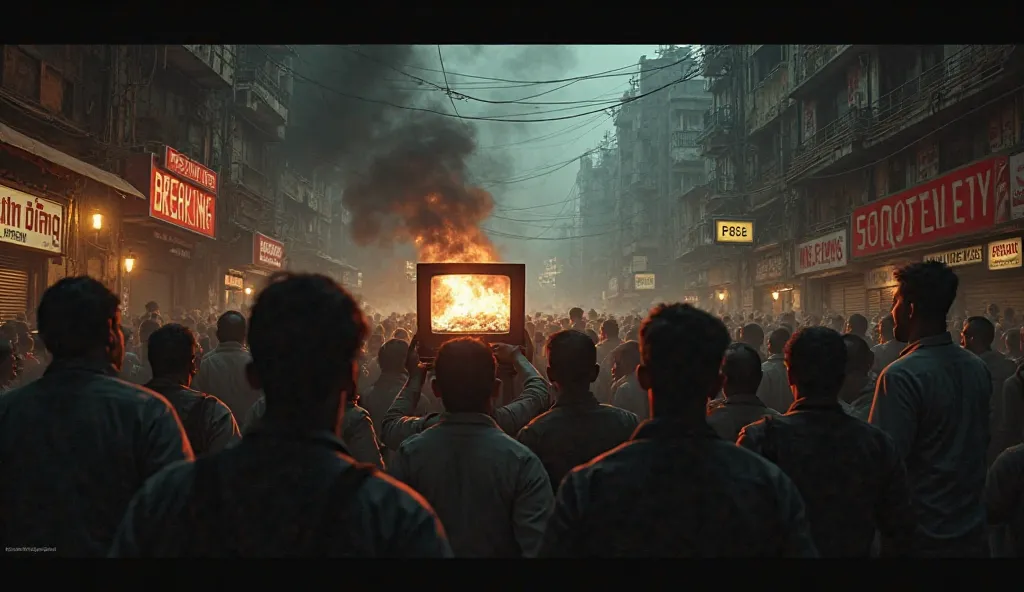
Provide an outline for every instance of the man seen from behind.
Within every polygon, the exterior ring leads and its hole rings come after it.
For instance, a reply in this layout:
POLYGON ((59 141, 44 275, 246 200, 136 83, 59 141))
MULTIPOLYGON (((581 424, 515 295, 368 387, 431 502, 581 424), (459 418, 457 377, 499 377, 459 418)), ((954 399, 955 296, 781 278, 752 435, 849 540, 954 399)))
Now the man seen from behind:
POLYGON ((762 380, 760 357, 754 349, 744 343, 732 343, 727 350, 722 365, 723 387, 724 398, 714 399, 708 402, 708 423, 721 438, 734 443, 743 427, 767 415, 779 415, 776 411, 767 406, 755 395, 762 380))
POLYGON ((246 336, 246 319, 239 311, 227 311, 217 319, 217 347, 203 358, 193 386, 195 389, 215 396, 229 407, 236 418, 245 418, 250 408, 260 397, 262 393, 250 385, 246 377, 246 367, 251 363, 251 353, 245 348, 246 336))
POLYGON ((192 450, 172 407, 164 398, 144 388, 116 379, 124 358, 119 299, 97 280, 85 276, 64 278, 46 290, 38 308, 39 335, 54 358, 41 379, 0 397, 0 539, 6 547, 52 548, 58 556, 95 557, 105 555, 132 496, 150 476, 177 460, 193 460, 192 450))
POLYGON ((743 428, 737 441, 738 445, 758 453, 774 463, 793 479, 807 506, 807 514, 815 542, 822 557, 870 557, 876 530, 882 534, 882 553, 887 556, 904 555, 908 552, 916 525, 903 464, 891 438, 879 429, 849 415, 840 405, 838 397, 846 367, 846 344, 838 333, 826 327, 812 327, 797 332, 788 343, 785 354, 789 380, 797 398, 786 414, 762 419, 743 428))
POLYGON ((198 369, 198 343, 194 333, 183 325, 171 323, 156 330, 149 338, 147 350, 153 379, 145 386, 165 397, 175 409, 196 456, 217 452, 238 441, 241 437, 237 423, 227 406, 215 397, 189 388, 198 369))
POLYGON ((559 392, 558 399, 550 410, 537 417, 519 432, 517 439, 537 455, 543 463, 554 490, 569 471, 576 466, 582 464, 628 440, 640 421, 634 413, 609 405, 599 403, 590 388, 601 370, 596 363, 596 347, 586 335, 570 330, 553 334, 547 342, 546 349, 549 362, 548 375, 559 392))
POLYGON ((720 366, 730 339, 723 322, 685 303, 655 307, 639 331, 643 363, 638 369, 640 384, 651 392, 653 420, 643 424, 628 442, 571 471, 560 486, 553 514, 545 531, 541 557, 816 557, 801 497, 789 478, 767 460, 720 438, 705 421, 705 405, 721 388, 720 366))
POLYGON ((119 557, 441 557, 451 556, 440 523, 422 497, 397 481, 353 459, 339 437, 347 397, 355 393, 356 360, 368 327, 353 298, 332 279, 321 275, 284 273, 273 276, 252 307, 250 342, 252 361, 245 371, 252 388, 266 392, 266 413, 259 429, 245 435, 240 444, 190 463, 175 464, 149 481, 132 500, 110 554, 119 557))
MULTIPOLYGON (((444 524, 456 557, 535 557, 552 504, 553 492, 542 461, 528 448, 503 432, 491 415, 495 399, 500 395, 501 382, 496 378, 497 361, 491 347, 476 338, 460 338, 445 342, 438 351, 434 367, 433 391, 442 399, 445 411, 436 425, 404 440, 394 456, 390 471, 392 475, 422 494, 435 509, 444 524)), ((415 337, 409 353, 408 372, 412 375, 426 371, 419 363, 415 337)), ((496 343, 494 350, 513 350, 515 346, 496 343)), ((581 338, 592 344, 586 335, 574 331, 581 338)))

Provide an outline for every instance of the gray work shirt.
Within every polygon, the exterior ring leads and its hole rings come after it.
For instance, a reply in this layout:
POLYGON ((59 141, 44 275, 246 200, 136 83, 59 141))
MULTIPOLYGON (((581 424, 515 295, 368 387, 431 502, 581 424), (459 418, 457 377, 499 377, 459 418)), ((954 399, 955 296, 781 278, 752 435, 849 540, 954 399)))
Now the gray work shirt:
POLYGON ((262 391, 251 388, 246 375, 246 367, 252 360, 250 352, 239 342, 222 342, 212 351, 204 356, 201 362, 199 370, 190 388, 215 396, 228 406, 235 418, 245 418, 251 406, 262 396, 262 391))
POLYGON ((392 475, 421 494, 437 512, 456 557, 531 557, 536 555, 554 499, 548 476, 540 459, 525 446, 504 433, 491 416, 474 413, 443 413, 436 425, 405 440, 394 456, 389 470, 392 475))
POLYGON ((783 354, 774 354, 762 363, 762 379, 757 391, 756 395, 765 405, 779 413, 786 413, 795 399, 789 384, 783 354))
POLYGON ((980 552, 978 545, 984 546, 985 510, 981 500, 986 476, 986 454, 989 441, 989 413, 992 385, 990 373, 981 358, 954 344, 949 332, 921 339, 909 345, 898 359, 885 368, 879 378, 869 421, 889 434, 905 462, 915 510, 920 525, 917 546, 919 552, 926 555, 973 554, 980 552))

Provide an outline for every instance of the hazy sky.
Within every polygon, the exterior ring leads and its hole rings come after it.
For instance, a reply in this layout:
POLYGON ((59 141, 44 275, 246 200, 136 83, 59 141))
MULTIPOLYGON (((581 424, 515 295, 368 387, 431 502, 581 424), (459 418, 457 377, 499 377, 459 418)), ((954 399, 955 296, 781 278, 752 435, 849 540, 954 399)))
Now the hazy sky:
MULTIPOLYGON (((461 74, 531 81, 564 79, 595 74, 629 66, 600 78, 575 82, 555 91, 566 83, 524 86, 449 75, 449 84, 473 99, 457 100, 455 106, 463 117, 503 117, 532 114, 513 118, 556 118, 609 108, 627 89, 641 56, 655 57, 656 45, 578 45, 574 46, 441 46, 446 71, 461 74), (527 105, 522 103, 567 102, 596 101, 590 104, 527 105), (488 104, 474 99, 496 101, 523 101, 517 104, 488 104)), ((496 167, 485 167, 489 174, 502 177, 485 184, 498 203, 494 216, 485 223, 487 228, 514 235, 546 238, 559 236, 557 226, 569 221, 570 209, 564 204, 525 210, 514 209, 563 201, 572 195, 579 166, 575 161, 553 172, 558 166, 597 146, 606 132, 614 132, 614 125, 606 112, 599 112, 561 121, 527 123, 478 122, 478 152, 483 159, 495 161, 496 167), (497 217, 512 218, 527 222, 515 222, 497 217)), ((507 260, 539 265, 543 258, 563 252, 567 242, 540 240, 526 241, 493 236, 507 260)), ((431 72, 425 78, 441 82, 439 73, 431 72)))

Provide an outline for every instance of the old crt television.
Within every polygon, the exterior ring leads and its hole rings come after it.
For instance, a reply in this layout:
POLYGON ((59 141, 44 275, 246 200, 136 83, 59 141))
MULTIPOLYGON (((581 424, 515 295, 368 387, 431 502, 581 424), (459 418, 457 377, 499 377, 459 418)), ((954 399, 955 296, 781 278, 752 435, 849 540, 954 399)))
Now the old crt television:
POLYGON ((525 264, 493 263, 418 263, 417 268, 417 331, 421 358, 429 359, 435 357, 438 350, 445 341, 461 337, 477 337, 489 343, 506 343, 520 346, 524 345, 525 323, 525 264))

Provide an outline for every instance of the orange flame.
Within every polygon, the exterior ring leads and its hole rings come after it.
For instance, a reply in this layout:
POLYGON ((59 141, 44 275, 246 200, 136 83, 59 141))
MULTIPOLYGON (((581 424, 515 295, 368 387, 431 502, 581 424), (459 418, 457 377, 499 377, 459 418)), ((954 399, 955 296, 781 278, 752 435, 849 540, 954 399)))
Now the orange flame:
MULTIPOLYGON (((508 277, 493 275, 460 275, 435 276, 431 283, 431 330, 435 333, 507 333, 510 329, 511 297, 511 284, 508 277)), ((416 236, 414 242, 421 261, 431 263, 488 263, 497 261, 496 249, 487 236, 477 227, 457 228, 446 219, 443 227, 426 236, 422 235, 416 236)), ((436 204, 440 201, 437 195, 432 194, 425 197, 428 204, 436 204)))

